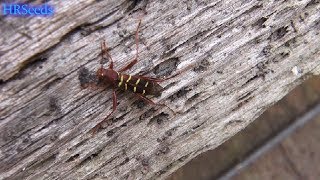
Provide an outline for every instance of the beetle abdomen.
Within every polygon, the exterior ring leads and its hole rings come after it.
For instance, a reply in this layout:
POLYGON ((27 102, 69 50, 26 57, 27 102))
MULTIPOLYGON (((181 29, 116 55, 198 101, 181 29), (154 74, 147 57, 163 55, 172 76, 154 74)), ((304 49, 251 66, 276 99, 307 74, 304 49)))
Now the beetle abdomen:
POLYGON ((161 94, 163 88, 158 84, 156 82, 152 82, 147 80, 140 76, 133 76, 125 74, 119 74, 118 79, 118 88, 122 90, 127 91, 127 90, 132 92, 137 93, 144 95, 155 95, 157 96, 161 94))

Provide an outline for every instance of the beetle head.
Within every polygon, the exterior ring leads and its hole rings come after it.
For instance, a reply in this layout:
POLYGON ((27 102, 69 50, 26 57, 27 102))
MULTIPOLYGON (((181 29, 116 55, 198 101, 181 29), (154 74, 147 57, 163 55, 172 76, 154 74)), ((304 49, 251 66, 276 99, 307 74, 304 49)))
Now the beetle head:
POLYGON ((110 84, 115 84, 118 78, 118 73, 112 69, 108 68, 109 69, 106 69, 102 67, 100 67, 97 72, 97 75, 99 82, 110 84))

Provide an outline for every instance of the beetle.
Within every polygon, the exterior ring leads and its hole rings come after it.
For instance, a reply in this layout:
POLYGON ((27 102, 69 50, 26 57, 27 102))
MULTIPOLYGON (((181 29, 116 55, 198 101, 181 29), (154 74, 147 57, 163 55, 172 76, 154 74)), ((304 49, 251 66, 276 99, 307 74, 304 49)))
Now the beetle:
POLYGON ((141 99, 148 103, 155 105, 162 105, 167 106, 163 104, 157 104, 145 96, 150 95, 158 96, 162 94, 163 88, 157 83, 159 83, 172 78, 178 75, 180 73, 162 79, 158 78, 148 77, 140 75, 129 75, 123 72, 130 69, 138 62, 139 52, 139 38, 138 36, 139 28, 141 24, 141 20, 140 20, 137 27, 135 34, 136 54, 133 60, 132 60, 125 66, 118 71, 114 69, 114 62, 111 56, 108 51, 105 41, 101 42, 101 57, 100 66, 96 73, 97 85, 102 86, 111 86, 113 90, 113 105, 112 112, 108 114, 106 118, 95 126, 92 130, 93 133, 97 132, 101 128, 103 123, 116 111, 117 107, 117 97, 116 93, 117 89, 124 91, 130 91, 132 92, 141 99), (107 58, 110 62, 109 67, 104 69, 103 64, 103 59, 107 58))

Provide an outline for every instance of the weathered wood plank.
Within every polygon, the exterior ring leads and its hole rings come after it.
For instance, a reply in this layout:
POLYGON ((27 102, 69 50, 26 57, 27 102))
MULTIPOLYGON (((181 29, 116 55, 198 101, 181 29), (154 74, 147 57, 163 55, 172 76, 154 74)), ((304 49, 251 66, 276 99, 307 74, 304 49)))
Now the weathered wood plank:
POLYGON ((5 23, 1 28, 1 37, 0 76, 3 81, 0 86, 0 144, 1 148, 0 159, 1 163, 0 172, 2 178, 57 179, 76 179, 112 177, 119 179, 144 179, 163 178, 200 153, 217 146, 250 123, 269 106, 281 98, 301 81, 314 73, 320 74, 320 42, 319 26, 320 19, 319 2, 314 0, 294 1, 167 1, 141 1, 134 8, 131 4, 136 1, 81 1, 75 4, 70 1, 52 2, 57 14, 51 18, 29 18, 21 19, 9 17, 1 18, 5 23), (111 91, 102 89, 96 90, 82 90, 78 82, 79 69, 84 67, 94 71, 99 66, 100 41, 106 39, 117 68, 121 67, 134 57, 135 50, 133 34, 139 18, 144 12, 140 34, 141 39, 139 63, 129 72, 133 74, 144 71, 152 75, 161 76, 183 71, 180 76, 162 84, 166 88, 161 97, 153 99, 157 102, 164 102, 177 113, 172 113, 168 108, 154 107, 147 105, 142 108, 130 94, 119 95, 119 107, 111 123, 93 137, 87 133, 111 111, 111 91), (9 29, 15 24, 16 30, 9 29))

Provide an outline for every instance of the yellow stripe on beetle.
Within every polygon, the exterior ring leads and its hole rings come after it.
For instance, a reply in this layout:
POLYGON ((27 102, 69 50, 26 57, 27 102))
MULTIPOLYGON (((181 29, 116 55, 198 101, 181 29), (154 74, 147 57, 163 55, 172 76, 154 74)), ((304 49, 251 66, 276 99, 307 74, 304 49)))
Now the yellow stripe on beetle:
POLYGON ((140 81, 140 77, 136 82, 135 84, 138 85, 140 81))
POLYGON ((127 84, 131 79, 131 75, 129 75, 129 77, 126 82, 127 84))
POLYGON ((120 83, 119 81, 118 87, 120 87, 122 85, 123 81, 123 75, 121 73, 120 83))
POLYGON ((142 94, 145 94, 145 90, 144 89, 142 94))
POLYGON ((146 88, 148 85, 148 80, 145 85, 146 88))
POLYGON ((133 90, 134 90, 135 93, 136 91, 136 87, 135 86, 133 90))

